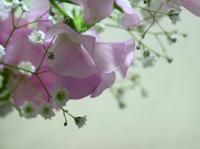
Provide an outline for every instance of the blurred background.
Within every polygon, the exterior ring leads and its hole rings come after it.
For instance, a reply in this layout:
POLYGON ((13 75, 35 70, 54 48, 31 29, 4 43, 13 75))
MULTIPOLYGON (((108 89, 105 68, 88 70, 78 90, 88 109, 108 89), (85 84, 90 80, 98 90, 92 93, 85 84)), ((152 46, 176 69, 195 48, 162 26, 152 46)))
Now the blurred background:
MULTIPOLYGON (((169 53, 174 59, 173 63, 169 64, 163 59, 157 60, 155 67, 148 69, 142 69, 136 66, 135 71, 141 74, 143 84, 150 94, 147 98, 142 98, 138 89, 129 91, 125 95, 123 99, 127 106, 125 110, 120 110, 115 99, 109 91, 104 92, 99 98, 93 99, 88 98, 78 101, 69 101, 68 108, 70 112, 82 116, 87 115, 88 120, 86 126, 80 129, 75 126, 73 120, 69 118, 68 127, 63 127, 64 119, 61 111, 57 116, 50 121, 46 121, 39 117, 32 120, 27 120, 20 118, 17 112, 14 112, 5 118, 0 120, 0 149, 103 149, 156 149, 200 149, 200 59, 200 19, 184 11, 181 21, 175 26, 170 25, 167 21, 162 23, 166 28, 171 29, 176 28, 183 32, 188 33, 188 39, 181 38, 178 43, 170 47, 169 53)), ((123 31, 110 29, 102 36, 108 41, 115 41, 128 38, 128 34, 123 31)), ((148 39, 147 43, 156 47, 156 43, 148 39)))

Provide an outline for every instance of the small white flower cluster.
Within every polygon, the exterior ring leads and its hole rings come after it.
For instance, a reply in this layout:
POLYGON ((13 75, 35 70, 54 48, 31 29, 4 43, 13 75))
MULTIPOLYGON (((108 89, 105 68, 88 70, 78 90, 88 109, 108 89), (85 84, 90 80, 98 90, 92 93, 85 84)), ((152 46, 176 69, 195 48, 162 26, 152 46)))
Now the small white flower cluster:
POLYGON ((34 103, 30 102, 25 102, 23 106, 22 105, 21 110, 22 116, 28 119, 34 118, 39 114, 45 119, 50 119, 55 116, 55 114, 53 110, 53 106, 51 104, 47 103, 42 104, 38 109, 37 107, 34 103))
POLYGON ((41 106, 39 110, 39 114, 45 119, 51 119, 51 117, 55 116, 55 114, 53 110, 53 106, 50 104, 47 103, 42 105, 41 106))
POLYGON ((28 119, 33 118, 35 118, 37 115, 37 109, 34 103, 30 102, 25 102, 23 106, 21 108, 22 116, 23 116, 28 119))
POLYGON ((21 5, 22 5, 22 1, 20 0, 2 0, 2 4, 5 9, 17 8, 18 7, 21 5))
MULTIPOLYGON (((22 105, 21 110, 22 116, 23 116, 28 119, 33 118, 34 118, 39 114, 45 119, 51 119, 55 114, 53 110, 53 104, 47 103, 43 103, 38 109, 37 107, 34 103, 30 102, 25 102, 23 106, 22 105)), ((52 99, 55 104, 60 107, 65 106, 67 101, 69 100, 69 93, 66 89, 62 88, 56 89, 53 93, 52 99)), ((74 121, 80 126, 84 124, 80 118, 76 118, 78 119, 74 121)))
POLYGON ((27 6, 23 0, 1 0, 0 3, 1 7, 5 9, 6 10, 10 11, 12 8, 18 8, 20 5, 21 7, 23 10, 24 11, 29 11, 29 7, 27 6))
POLYGON ((5 49, 1 44, 0 47, 0 61, 4 55, 5 57, 6 51, 5 53, 5 49))
POLYGON ((65 106, 67 101, 69 100, 69 92, 64 88, 60 88, 56 89, 53 93, 52 98, 56 105, 61 106, 65 106))
POLYGON ((33 75, 31 74, 34 73, 36 69, 34 65, 29 61, 23 61, 19 63, 18 66, 18 68, 21 70, 19 70, 21 74, 28 76, 29 76, 33 75))
POLYGON ((39 30, 37 31, 33 31, 28 37, 31 42, 35 44, 43 44, 45 40, 45 33, 43 31, 39 30))

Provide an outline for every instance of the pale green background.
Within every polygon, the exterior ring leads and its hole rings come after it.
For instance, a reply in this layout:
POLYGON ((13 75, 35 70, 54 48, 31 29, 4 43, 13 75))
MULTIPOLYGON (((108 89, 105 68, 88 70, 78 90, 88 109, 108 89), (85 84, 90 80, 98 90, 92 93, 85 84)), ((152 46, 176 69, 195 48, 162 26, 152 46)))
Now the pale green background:
MULTIPOLYGON (((26 120, 18 116, 16 111, 4 119, 0 119, 0 149, 103 149, 179 149, 200 149, 200 60, 200 19, 186 12, 181 21, 178 26, 180 30, 188 33, 190 38, 180 40, 178 44, 171 47, 171 54, 175 60, 171 65, 167 64, 164 60, 160 60, 154 68, 145 70, 136 70, 142 72, 143 83, 150 92, 150 96, 145 99, 141 98, 138 90, 130 92, 125 96, 125 102, 128 103, 128 107, 122 111, 118 109, 116 102, 110 93, 106 92, 97 99, 82 100, 77 102, 70 101, 69 108, 72 113, 81 114, 86 114, 88 117, 87 125, 82 129, 78 130, 71 120, 68 127, 63 127, 63 117, 61 112, 51 121, 46 121, 40 118, 30 120, 26 120)), ((123 32, 117 33, 111 30, 104 36, 109 40, 125 39, 128 35, 123 32)), ((147 41, 152 45, 151 41, 147 41)))

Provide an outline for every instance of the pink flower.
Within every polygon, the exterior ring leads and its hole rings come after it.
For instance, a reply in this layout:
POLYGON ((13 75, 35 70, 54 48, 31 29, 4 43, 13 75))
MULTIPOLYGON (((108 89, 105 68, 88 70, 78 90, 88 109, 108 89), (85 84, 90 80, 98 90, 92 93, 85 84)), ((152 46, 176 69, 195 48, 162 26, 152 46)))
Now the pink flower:
MULTIPOLYGON (((93 36, 79 34, 64 24, 59 24, 53 27, 49 33, 52 36, 57 35, 56 40, 50 52, 53 52, 55 58, 52 60, 45 60, 41 66, 39 72, 45 71, 47 72, 39 74, 39 79, 35 74, 30 77, 25 77, 16 70, 11 69, 11 76, 8 85, 12 88, 17 85, 18 81, 23 77, 22 81, 13 92, 13 99, 16 106, 19 107, 23 105, 25 101, 30 101, 36 104, 38 107, 45 102, 49 102, 49 96, 56 88, 61 87, 66 88, 70 94, 70 99, 80 99, 89 95, 94 98, 99 95, 107 88, 111 87, 115 80, 115 70, 119 69, 120 73, 125 77, 127 70, 133 59, 134 51, 134 44, 132 40, 129 40, 125 42, 113 43, 96 42, 96 38, 93 36)), ((32 31, 31 29, 24 27, 23 29, 18 29, 16 34, 14 33, 6 49, 6 55, 4 58, 4 63, 17 67, 21 61, 30 61, 37 69, 44 54, 44 50, 42 46, 38 45, 35 45, 28 41, 28 36, 32 31)), ((0 37, 0 41, 4 43, 6 38, 10 33, 10 29, 4 30, 0 37)), ((10 20, 1 21, 2 27, 12 25, 10 20)))
MULTIPOLYGON (((42 81, 46 88, 50 94, 58 87, 63 87, 67 89, 70 94, 70 99, 79 99, 87 96, 91 94, 96 89, 99 84, 101 79, 99 74, 94 74, 90 76, 83 78, 85 79, 71 77, 61 76, 51 71, 47 71, 46 73, 42 73, 39 75, 41 81, 33 74, 31 77, 26 77, 19 73, 18 69, 11 69, 11 74, 9 82, 10 89, 14 88, 19 82, 21 79, 20 83, 14 91, 12 95, 13 96, 13 100, 16 106, 19 107, 23 105, 25 101, 30 101, 34 103, 39 106, 43 103, 48 101, 49 96, 45 90, 41 82, 42 81), (24 78, 21 80, 22 76, 24 78)), ((42 46, 33 44, 28 40, 28 36, 33 30, 26 28, 24 28, 17 30, 16 34, 14 33, 9 42, 6 49, 6 55, 3 62, 10 65, 17 67, 21 61, 30 61, 37 69, 44 54, 44 50, 42 46)), ((10 29, 2 31, 0 35, 0 44, 4 44, 6 39, 5 34, 7 37, 10 33, 10 29)), ((46 58, 38 72, 49 70, 48 64, 46 58)), ((7 26, 7 27, 11 26, 11 21, 7 20, 1 22, 1 27, 7 26)))
POLYGON ((57 36, 54 45, 51 50, 52 53, 54 53, 54 59, 49 60, 49 65, 52 70, 56 73, 63 76, 68 76, 78 78, 85 78, 95 74, 98 74, 101 78, 101 82, 90 96, 95 97, 102 93, 105 88, 111 87, 115 80, 115 71, 118 70, 124 78, 125 77, 128 69, 133 59, 134 55, 134 50, 135 46, 133 40, 128 40, 124 42, 112 43, 107 43, 96 41, 94 36, 80 34, 71 29, 70 27, 64 24, 60 23, 52 28, 49 32, 49 37, 57 36))
MULTIPOLYGON (((1 32, 0 37, 0 44, 3 45, 4 45, 7 40, 8 39, 10 34, 11 34, 13 28, 12 23, 12 17, 10 17, 4 20, 1 20, 0 23, 0 34, 1 32)), ((20 30, 16 30, 13 35, 14 36, 18 37, 16 36, 20 35, 20 32, 25 30, 28 28, 21 28, 20 30)), ((22 18, 20 22, 23 24, 26 24, 27 22, 27 21, 23 19, 22 18)), ((19 19, 15 18, 14 19, 15 25, 16 23, 18 20, 19 19)), ((12 38, 9 40, 11 41, 14 39, 12 38)))
MULTIPOLYGON (((96 89, 100 82, 100 77, 98 74, 94 74, 83 79, 71 77, 57 75, 56 73, 49 71, 45 73, 41 73, 39 76, 45 86, 50 94, 58 87, 64 87, 69 91, 71 99, 77 99, 82 98, 90 94, 96 89)), ((42 58, 44 50, 41 46, 31 44, 28 40, 28 36, 31 30, 21 31, 20 36, 17 36, 17 42, 13 42, 8 45, 5 58, 3 62, 7 64, 11 64, 16 67, 21 61, 30 61, 37 69, 42 58)), ((19 107, 26 101, 32 101, 38 106, 44 102, 48 102, 48 95, 40 81, 34 74, 30 77, 25 77, 18 87, 16 89, 13 94, 14 103, 19 107)), ((10 86, 14 87, 22 76, 17 70, 12 74, 10 82, 10 86)), ((49 70, 48 66, 45 61, 39 71, 49 70)), ((13 41, 16 39, 16 36, 13 36, 13 41)))
POLYGON ((130 4, 128 0, 115 0, 115 1, 118 6, 119 7, 123 10, 124 14, 123 19, 122 17, 121 24, 125 27, 134 27, 138 25, 139 25, 140 21, 140 18, 139 17, 130 4))
POLYGON ((92 24, 102 20, 103 19, 104 19, 111 15, 113 9, 113 5, 115 4, 123 11, 124 15, 121 21, 122 25, 123 25, 126 27, 133 27, 138 25, 139 23, 139 18, 135 11, 133 9, 128 0, 83 0, 85 1, 79 0, 75 0, 73 1, 82 7, 83 7, 84 11, 85 19, 87 23, 92 24))

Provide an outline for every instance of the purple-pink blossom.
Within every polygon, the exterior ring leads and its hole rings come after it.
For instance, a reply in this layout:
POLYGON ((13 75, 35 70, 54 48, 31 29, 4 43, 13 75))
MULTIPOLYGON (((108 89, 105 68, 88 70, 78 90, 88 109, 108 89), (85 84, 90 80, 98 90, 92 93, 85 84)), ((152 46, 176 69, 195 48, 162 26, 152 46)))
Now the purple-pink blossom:
MULTIPOLYGON (((34 75, 24 78, 23 75, 19 74, 17 70, 12 73, 12 78, 9 84, 11 86, 15 86, 21 78, 23 82, 16 88, 13 94, 13 98, 14 102, 18 107, 22 106, 25 101, 30 101, 39 106, 45 102, 51 102, 49 95, 57 88, 60 87, 66 88, 69 92, 70 99, 81 99, 87 96, 95 97, 99 95, 107 88, 112 86, 116 77, 114 72, 118 69, 124 78, 128 69, 133 59, 135 46, 133 40, 128 40, 124 42, 110 43, 96 41, 96 36, 87 35, 78 33, 65 24, 60 23, 51 28, 51 29, 48 33, 49 38, 56 37, 49 51, 54 55, 54 59, 49 59, 46 57, 39 69, 38 72, 45 72, 38 75, 40 79, 34 75)), ((6 48, 6 55, 4 58, 4 63, 11 65, 16 66, 22 61, 29 61, 37 68, 38 68, 43 57, 44 53, 44 49, 42 45, 36 45, 28 41, 28 36, 32 30, 28 28, 23 28, 16 31, 11 38, 6 48)), ((5 44, 7 37, 11 31, 8 25, 12 26, 10 19, 1 22, 2 30, 3 28, 0 40, 2 45, 5 44)))
MULTIPOLYGON (((119 0, 39 0, 41 1, 31 0, 26 1, 20 0, 0 0, 0 116, 5 115, 4 111, 8 109, 16 108, 24 118, 34 118, 39 114, 45 119, 51 119, 55 114, 55 110, 62 110, 65 118, 65 125, 67 125, 66 113, 73 119, 78 127, 82 127, 86 120, 85 116, 81 117, 76 117, 69 113, 68 109, 63 109, 68 100, 79 100, 85 98, 94 98, 99 96, 106 90, 110 89, 111 92, 118 100, 120 107, 125 107, 121 99, 128 88, 133 88, 137 86, 141 89, 142 94, 147 95, 146 91, 140 83, 138 74, 131 73, 127 80, 129 80, 128 87, 123 87, 113 86, 117 79, 118 72, 123 79, 127 76, 129 69, 134 61, 141 62, 143 67, 148 67, 153 66, 157 58, 163 58, 171 63, 172 59, 168 54, 164 46, 163 39, 159 38, 164 35, 170 43, 174 43, 178 40, 171 36, 175 35, 187 37, 186 34, 175 31, 168 32, 158 18, 169 17, 174 24, 179 20, 180 8, 186 8, 195 15, 200 16, 200 4, 199 0, 177 0, 141 1, 119 0), (100 37, 100 33, 110 27, 115 28, 117 32, 119 29, 125 31, 129 37, 125 39, 120 36, 120 40, 109 42, 100 37), (159 43, 162 52, 159 52, 159 48, 155 50, 150 45, 146 44, 148 34, 152 35, 156 37, 156 43, 159 43), (156 24, 160 31, 151 30, 156 24), (138 50, 138 55, 136 58, 136 45, 138 50), (150 24, 144 22, 153 20, 150 24), (145 13, 149 15, 144 17, 145 13)), ((113 36, 120 34, 114 32, 113 36)))
POLYGON ((126 27, 134 27, 138 25, 140 21, 139 17, 132 7, 128 0, 89 0, 83 0, 85 1, 79 0, 72 0, 76 3, 82 7, 83 6, 85 19, 87 23, 92 24, 102 20, 110 16, 114 8, 114 4, 122 10, 124 14, 120 21, 123 26, 126 27))

